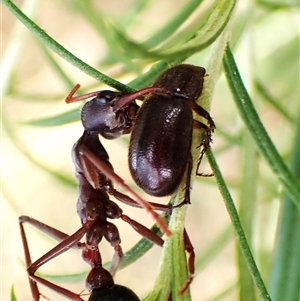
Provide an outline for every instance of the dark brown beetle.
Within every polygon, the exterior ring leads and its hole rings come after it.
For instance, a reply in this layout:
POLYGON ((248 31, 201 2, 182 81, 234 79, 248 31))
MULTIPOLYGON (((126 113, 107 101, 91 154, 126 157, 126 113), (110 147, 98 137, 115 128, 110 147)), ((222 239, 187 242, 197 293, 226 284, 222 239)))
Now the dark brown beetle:
POLYGON ((152 87, 155 88, 163 88, 171 92, 165 95, 154 93, 144 100, 142 105, 136 117, 131 136, 129 151, 129 165, 132 177, 139 186, 148 194, 159 197, 171 194, 176 190, 181 182, 191 156, 191 148, 193 127, 205 129, 206 135, 202 143, 203 147, 201 157, 207 149, 211 140, 211 134, 214 130, 215 126, 213 121, 208 112, 196 103, 202 92, 205 73, 205 68, 184 64, 169 69, 159 76, 152 87), (209 126, 193 119, 193 111, 200 116, 206 119, 209 126))
MULTIPOLYGON (((87 131, 96 131, 107 139, 115 138, 132 130, 129 151, 129 166, 133 179, 145 192, 151 195, 160 197, 172 194, 178 187, 183 177, 185 171, 188 167, 186 186, 189 186, 192 165, 191 148, 193 128, 204 129, 205 135, 201 144, 202 150, 199 158, 198 167, 204 153, 209 147, 211 140, 211 135, 215 128, 215 124, 207 111, 196 103, 202 92, 206 69, 201 67, 185 64, 172 67, 161 74, 152 86, 124 96, 121 92, 103 91, 98 91, 75 97, 72 97, 79 86, 75 87, 66 100, 67 103, 95 96, 95 98, 85 104, 82 110, 82 123, 87 131), (140 110, 134 101, 147 94, 151 94, 143 102, 140 110), (193 112, 207 120, 208 126, 201 122, 193 119, 193 112)), ((184 201, 189 202, 188 192, 184 201)))

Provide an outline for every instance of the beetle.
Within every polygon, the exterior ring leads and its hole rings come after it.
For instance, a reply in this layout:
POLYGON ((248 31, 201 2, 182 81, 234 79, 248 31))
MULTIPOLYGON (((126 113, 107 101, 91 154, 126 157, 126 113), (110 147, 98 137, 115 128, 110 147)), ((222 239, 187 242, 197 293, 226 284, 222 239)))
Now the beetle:
POLYGON ((189 196, 189 190, 192 167, 191 149, 193 128, 203 129, 205 134, 200 146, 201 150, 197 165, 197 175, 199 175, 198 170, 202 157, 212 141, 211 136, 215 128, 215 124, 209 113, 195 102, 201 96, 206 70, 202 67, 186 64, 182 64, 169 68, 161 74, 151 87, 145 88, 130 94, 125 95, 120 92, 108 91, 97 91, 74 97, 74 93, 78 90, 79 84, 74 88, 66 99, 67 103, 96 96, 82 107, 81 119, 84 127, 89 131, 96 131, 104 137, 112 139, 124 134, 131 133, 128 159, 130 172, 134 180, 147 194, 159 197, 170 195, 178 189, 187 168, 185 203, 190 203, 189 196), (193 118, 193 112, 207 121, 207 125, 193 118), (150 95, 143 100, 140 109, 134 100, 140 99, 146 94, 150 95))
MULTIPOLYGON (((157 88, 163 88, 171 92, 168 94, 163 94, 153 93, 143 101, 142 105, 137 114, 132 130, 129 148, 129 166, 131 174, 137 185, 141 187, 147 194, 160 197, 172 194, 178 187, 182 180, 185 171, 188 165, 189 173, 191 172, 191 149, 193 128, 200 128, 205 130, 205 136, 201 145, 203 148, 199 159, 200 161, 204 153, 209 147, 211 140, 211 134, 215 128, 215 124, 208 112, 196 103, 202 92, 204 79, 206 71, 204 68, 186 64, 182 64, 171 68, 162 73, 154 83, 152 87, 157 88), (199 121, 193 119, 193 112, 207 120, 208 126, 199 121)), ((189 178, 186 183, 189 185, 189 178)))

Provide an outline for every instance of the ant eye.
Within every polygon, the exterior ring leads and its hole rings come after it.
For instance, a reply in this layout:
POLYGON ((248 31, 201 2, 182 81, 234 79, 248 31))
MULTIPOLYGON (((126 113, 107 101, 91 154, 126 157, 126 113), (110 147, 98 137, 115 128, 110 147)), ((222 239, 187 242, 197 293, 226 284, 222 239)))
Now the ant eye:
POLYGON ((97 100, 97 103, 104 104, 105 104, 112 101, 112 100, 116 98, 119 93, 117 92, 112 91, 108 90, 104 90, 100 92, 95 99, 97 100))

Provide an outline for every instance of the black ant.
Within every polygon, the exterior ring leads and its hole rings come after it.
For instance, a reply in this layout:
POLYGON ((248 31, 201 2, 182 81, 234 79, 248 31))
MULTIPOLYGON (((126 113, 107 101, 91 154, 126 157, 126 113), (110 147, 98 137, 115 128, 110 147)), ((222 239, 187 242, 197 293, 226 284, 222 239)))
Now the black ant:
MULTIPOLYGON (((201 144, 201 150, 197 166, 197 175, 200 163, 205 151, 210 147, 211 135, 215 128, 215 124, 207 111, 195 103, 202 93, 205 72, 205 68, 189 65, 180 65, 169 69, 159 76, 152 87, 142 89, 129 95, 124 95, 120 92, 106 91, 97 91, 74 97, 75 92, 79 89, 79 85, 75 86, 66 99, 67 103, 94 97, 93 99, 86 103, 82 109, 81 118, 84 128, 89 131, 96 131, 105 138, 112 139, 124 134, 132 132, 129 150, 129 165, 132 176, 138 185, 148 194, 156 196, 165 196, 173 193, 178 187, 187 169, 185 195, 184 200, 180 205, 190 203, 189 191, 192 166, 191 146, 193 128, 204 129, 205 135, 201 144), (208 126, 197 120, 193 119, 192 111, 207 120, 208 126), (147 94, 151 94, 143 102, 141 108, 136 105, 135 99, 143 97, 147 94)), ((145 208, 156 218, 146 202, 141 202, 136 194, 126 188, 124 181, 115 174, 108 172, 104 164, 95 153, 83 145, 82 153, 87 157, 88 161, 94 165, 111 180, 121 185, 135 197, 139 204, 145 208)), ((194 271, 194 257, 193 248, 185 230, 184 236, 186 248, 190 254, 189 265, 190 277, 181 294, 187 289, 192 280, 194 271)), ((166 233, 166 229, 162 223, 160 225, 166 233)))
MULTIPOLYGON (((79 86, 74 87, 65 102, 71 102, 96 96, 93 100, 86 103, 82 110, 82 122, 85 128, 84 134, 74 146, 72 151, 79 188, 79 199, 77 205, 77 210, 83 226, 71 236, 27 216, 20 217, 20 225, 33 300, 39 300, 40 294, 37 286, 37 282, 41 283, 59 293, 72 300, 83 300, 79 295, 54 284, 47 280, 35 275, 36 270, 50 260, 71 248, 78 248, 83 250, 83 258, 90 264, 92 269, 86 280, 86 287, 91 293, 89 301, 99 300, 99 295, 108 296, 110 291, 116 299, 116 291, 122 291, 129 296, 123 301, 138 300, 135 294, 127 288, 115 285, 112 278, 120 263, 123 255, 118 230, 106 218, 120 218, 127 222, 138 232, 153 242, 161 246, 165 243, 161 238, 142 225, 122 214, 122 210, 113 202, 109 200, 108 193, 114 196, 121 201, 135 207, 144 207, 153 217, 167 235, 172 234, 165 223, 154 210, 169 211, 184 204, 189 203, 189 191, 191 171, 191 136, 193 127, 204 129, 206 134, 201 145, 203 148, 199 158, 198 167, 204 153, 209 146, 214 128, 214 124, 209 114, 194 102, 201 94, 205 69, 189 65, 181 65, 172 68, 163 73, 152 87, 143 89, 128 95, 111 91, 92 92, 78 97, 73 97, 79 86), (107 139, 111 139, 132 132, 129 157, 130 169, 134 179, 147 193, 158 196, 168 195, 176 190, 182 179, 185 169, 188 170, 186 180, 186 195, 184 201, 175 207, 147 202, 140 197, 114 172, 107 153, 99 140, 98 133, 107 139), (59 244, 32 264, 23 224, 25 222, 29 223, 58 240, 59 244), (102 261, 98 246, 103 236, 116 249, 110 273, 102 267, 102 261), (134 200, 114 189, 112 181, 121 186, 134 196, 134 200), (209 121, 209 127, 198 121, 193 120, 192 110, 209 121), (140 109, 134 100, 147 94, 151 95, 144 102, 140 109), (175 147, 179 144, 185 152, 177 156, 171 146, 175 147), (156 135, 150 135, 152 126, 161 122, 161 133, 156 126, 156 135), (148 119, 144 117, 151 113, 155 113, 153 118, 148 119), (145 165, 145 157, 150 157, 149 166, 145 165), (171 159, 166 159, 165 153, 171 152, 171 159), (86 234, 86 243, 79 242, 86 234), (160 111, 159 104, 167 104, 160 111), (166 181, 160 185, 160 180, 166 181), (157 182, 161 187, 155 187, 157 182)), ((186 249, 190 253, 189 262, 190 277, 180 294, 184 293, 192 281, 194 270, 194 250, 185 230, 184 237, 186 249)))
MULTIPOLYGON (((86 289, 91 292, 89 301, 103 300, 98 296, 106 296, 106 300, 114 300, 117 299, 118 294, 122 295, 124 301, 134 301, 139 299, 132 291, 125 287, 114 284, 113 277, 121 262, 123 255, 122 249, 120 245, 120 239, 119 232, 115 225, 106 220, 111 219, 120 218, 129 224, 139 233, 151 241, 161 246, 165 243, 161 238, 142 225, 122 213, 122 209, 114 202, 109 199, 108 193, 122 201, 133 206, 140 207, 140 205, 127 196, 114 189, 111 181, 82 154, 85 148, 86 148, 114 174, 112 166, 109 161, 108 155, 100 141, 97 132, 92 132, 84 131, 82 136, 73 147, 72 153, 74 162, 77 180, 79 184, 79 198, 77 204, 77 211, 80 217, 82 225, 80 229, 70 236, 56 229, 27 216, 21 216, 19 220, 24 248, 26 261, 32 295, 34 300, 40 300, 40 293, 37 286, 37 282, 43 284, 69 299, 81 301, 84 300, 80 296, 47 280, 35 275, 35 273, 42 265, 71 248, 82 249, 82 255, 84 260, 91 266, 91 270, 86 279, 86 289), (51 250, 34 262, 31 261, 29 249, 23 225, 25 222, 30 224, 59 241, 61 242, 51 250), (103 237, 113 246, 115 253, 110 271, 110 273, 102 267, 102 261, 98 246, 103 237), (80 242, 84 235, 86 236, 86 242, 80 242)), ((153 204, 156 209, 165 210, 169 210, 168 206, 153 204)))
POLYGON ((126 216, 122 214, 122 210, 113 202, 110 200, 106 191, 106 187, 111 187, 111 183, 106 179, 104 175, 92 170, 86 170, 86 166, 79 153, 80 146, 84 143, 93 149, 100 158, 105 161, 108 167, 112 168, 108 160, 108 156, 97 136, 91 132, 85 132, 74 146, 72 151, 76 174, 79 185, 79 198, 77 204, 77 211, 80 217, 82 225, 80 229, 70 236, 60 231, 27 216, 21 216, 19 219, 25 254, 26 261, 32 295, 34 300, 40 300, 40 293, 37 286, 37 282, 41 283, 68 298, 72 300, 83 300, 79 295, 54 284, 47 280, 35 275, 36 270, 50 260, 71 248, 77 248, 82 249, 82 258, 91 266, 91 270, 86 279, 86 287, 91 293, 89 301, 103 300, 99 296, 111 296, 111 299, 106 298, 106 300, 115 300, 119 294, 124 294, 129 297, 123 297, 123 301, 134 301, 139 299, 132 291, 125 287, 114 284, 113 277, 123 255, 120 240, 118 229, 112 223, 108 222, 107 218, 121 218, 129 223, 138 224, 126 216), (32 264, 23 224, 25 222, 31 224, 51 236, 60 241, 60 243, 32 264), (103 237, 115 248, 115 254, 110 273, 102 267, 102 261, 98 246, 103 237), (97 180, 94 184, 97 189, 90 185, 86 177, 89 171, 92 173, 89 176, 90 180, 97 180), (86 235, 86 242, 81 244, 80 240, 86 235))

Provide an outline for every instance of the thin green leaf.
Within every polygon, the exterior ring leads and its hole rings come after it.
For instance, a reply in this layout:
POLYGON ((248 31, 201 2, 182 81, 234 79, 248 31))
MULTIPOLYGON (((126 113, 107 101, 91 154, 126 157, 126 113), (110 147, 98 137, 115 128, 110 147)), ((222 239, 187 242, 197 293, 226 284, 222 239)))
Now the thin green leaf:
POLYGON ((204 1, 200 0, 191 0, 187 5, 182 8, 177 15, 168 22, 164 27, 157 30, 155 34, 144 42, 141 44, 145 47, 149 49, 150 48, 155 47, 166 40, 172 36, 174 36, 172 34, 176 31, 201 4, 204 1))
POLYGON ((137 64, 132 61, 128 56, 127 53, 123 53, 118 47, 119 41, 115 39, 115 37, 112 33, 111 25, 107 16, 99 10, 95 8, 93 2, 87 1, 76 0, 74 2, 77 8, 78 12, 84 16, 85 20, 91 24, 96 30, 102 38, 106 40, 106 44, 110 46, 110 55, 114 57, 117 62, 122 62, 126 65, 127 69, 131 71, 136 73, 140 73, 140 69, 139 69, 137 64))
POLYGON ((11 126, 9 122, 5 116, 5 114, 3 114, 2 118, 2 122, 3 128, 6 132, 10 138, 17 150, 31 162, 42 170, 46 172, 54 178, 64 185, 74 188, 77 185, 74 180, 72 176, 72 178, 68 175, 61 172, 62 171, 57 171, 52 169, 43 163, 35 159, 19 139, 15 133, 14 129, 11 126))
MULTIPOLYGON (((283 300, 288 301, 298 301, 300 294, 300 268, 299 270, 300 262, 300 213, 299 209, 291 200, 288 194, 286 192, 283 198, 281 212, 281 218, 279 222, 278 234, 276 243, 270 282, 270 293, 274 301, 279 301, 283 300)), ((291 169, 298 179, 300 179, 300 118, 298 118, 298 122, 295 141, 291 158, 291 169)))
POLYGON ((236 232, 237 238, 239 240, 239 244, 252 276, 255 284, 263 300, 270 301, 271 299, 269 294, 266 289, 265 285, 262 279, 250 249, 242 226, 236 209, 234 203, 230 194, 228 190, 220 170, 211 150, 210 148, 206 153, 211 167, 213 171, 216 180, 220 191, 224 200, 227 210, 232 222, 232 224, 236 232))
POLYGON ((61 283, 65 284, 68 283, 75 283, 83 281, 85 281, 88 273, 88 271, 85 271, 80 273, 64 274, 49 274, 37 272, 36 275, 40 277, 48 280, 52 282, 54 282, 58 284, 61 283))
POLYGON ((10 300, 13 301, 17 301, 17 300, 14 290, 14 286, 12 286, 11 291, 10 300))
POLYGON ((74 110, 50 117, 42 118, 28 121, 22 122, 22 124, 27 125, 43 127, 47 127, 64 125, 70 123, 81 120, 80 119, 80 113, 79 109, 74 109, 74 110))
MULTIPOLYGON (((167 239, 164 244, 162 257, 159 269, 159 274, 156 279, 155 285, 152 291, 143 301, 166 301, 171 293, 172 293, 172 301, 190 301, 191 299, 189 291, 182 295, 178 294, 185 284, 188 278, 186 257, 184 250, 185 248, 183 238, 184 222, 187 206, 183 206, 178 208, 172 212, 172 215, 170 220, 169 227, 172 232, 172 236, 167 239)), ((184 191, 182 186, 181 189, 179 187, 179 192, 172 197, 171 203, 175 205, 183 201, 184 191)))
POLYGON ((69 77, 57 61, 45 46, 46 45, 39 40, 37 41, 40 43, 38 43, 42 50, 44 54, 49 66, 52 67, 52 68, 60 78, 61 79, 63 83, 65 83, 66 88, 71 90, 74 86, 74 84, 70 77, 69 77))
POLYGON ((115 28, 115 34, 117 35, 121 45, 125 46, 124 48, 131 57, 136 58, 142 57, 149 58, 161 58, 169 60, 174 58, 187 57, 206 48, 213 43, 225 28, 229 20, 235 6, 236 2, 235 0, 225 1, 227 0, 219 0, 215 5, 214 9, 206 21, 203 26, 199 20, 195 23, 198 27, 198 30, 195 34, 194 24, 189 27, 188 31, 193 32, 193 36, 187 36, 187 33, 177 33, 180 38, 180 42, 178 41, 173 47, 164 47, 158 50, 149 51, 147 48, 140 44, 134 42, 123 33, 121 29, 115 28))
MULTIPOLYGON (((258 173, 258 155, 252 138, 248 132, 243 135, 243 151, 242 158, 243 158, 241 174, 243 174, 240 190, 239 212, 239 216, 243 225, 245 233, 249 242, 251 248, 252 246, 253 229, 254 227, 253 223, 255 220, 257 203, 257 199, 258 173)), ((240 248, 238 248, 238 267, 240 288, 239 291, 239 300, 248 301, 256 301, 256 295, 252 293, 254 290, 254 283, 247 267, 247 263, 245 260, 240 248)))
POLYGON ((61 45, 50 36, 42 29, 30 19, 13 3, 9 0, 1 0, 13 14, 28 28, 31 32, 51 49, 60 56, 64 59, 72 64, 87 74, 99 81, 105 83, 110 86, 115 88, 117 90, 129 93, 134 90, 125 85, 113 79, 98 71, 81 60, 76 57, 70 52, 61 45))
POLYGON ((224 61, 225 74, 241 117, 257 145, 259 151, 268 163, 270 167, 278 177, 282 184, 289 194, 293 202, 298 206, 300 206, 300 201, 299 197, 300 193, 300 188, 298 183, 295 178, 287 167, 278 153, 268 134, 263 126, 257 113, 254 108, 250 98, 244 86, 232 54, 229 47, 227 47, 225 52, 224 61))
POLYGON ((278 3, 278 1, 274 1, 258 0, 257 3, 265 8, 269 9, 270 10, 274 10, 291 9, 298 8, 297 1, 290 1, 290 3, 285 3, 282 1, 278 3))
POLYGON ((120 22, 121 24, 124 28, 130 26, 136 18, 136 16, 138 16, 142 13, 145 8, 151 5, 151 1, 153 0, 138 0, 133 3, 135 4, 131 6, 131 9, 125 12, 124 13, 120 22))
POLYGON ((176 65, 180 64, 183 60, 173 60, 168 62, 164 61, 160 61, 159 63, 153 65, 149 71, 139 76, 135 79, 130 82, 129 85, 134 88, 138 89, 152 85, 155 80, 160 73, 161 75, 161 73, 172 65, 176 65))
POLYGON ((205 48, 209 45, 213 43, 221 33, 229 22, 231 14, 232 14, 236 4, 236 0, 218 0, 210 4, 211 6, 206 7, 202 10, 200 10, 199 15, 195 16, 194 21, 186 28, 174 35, 170 41, 165 45, 163 49, 158 50, 158 52, 165 55, 173 53, 173 46, 178 56, 182 56, 177 53, 183 52, 181 54, 193 53, 201 50, 205 48), (184 37, 187 40, 183 40, 184 37))

